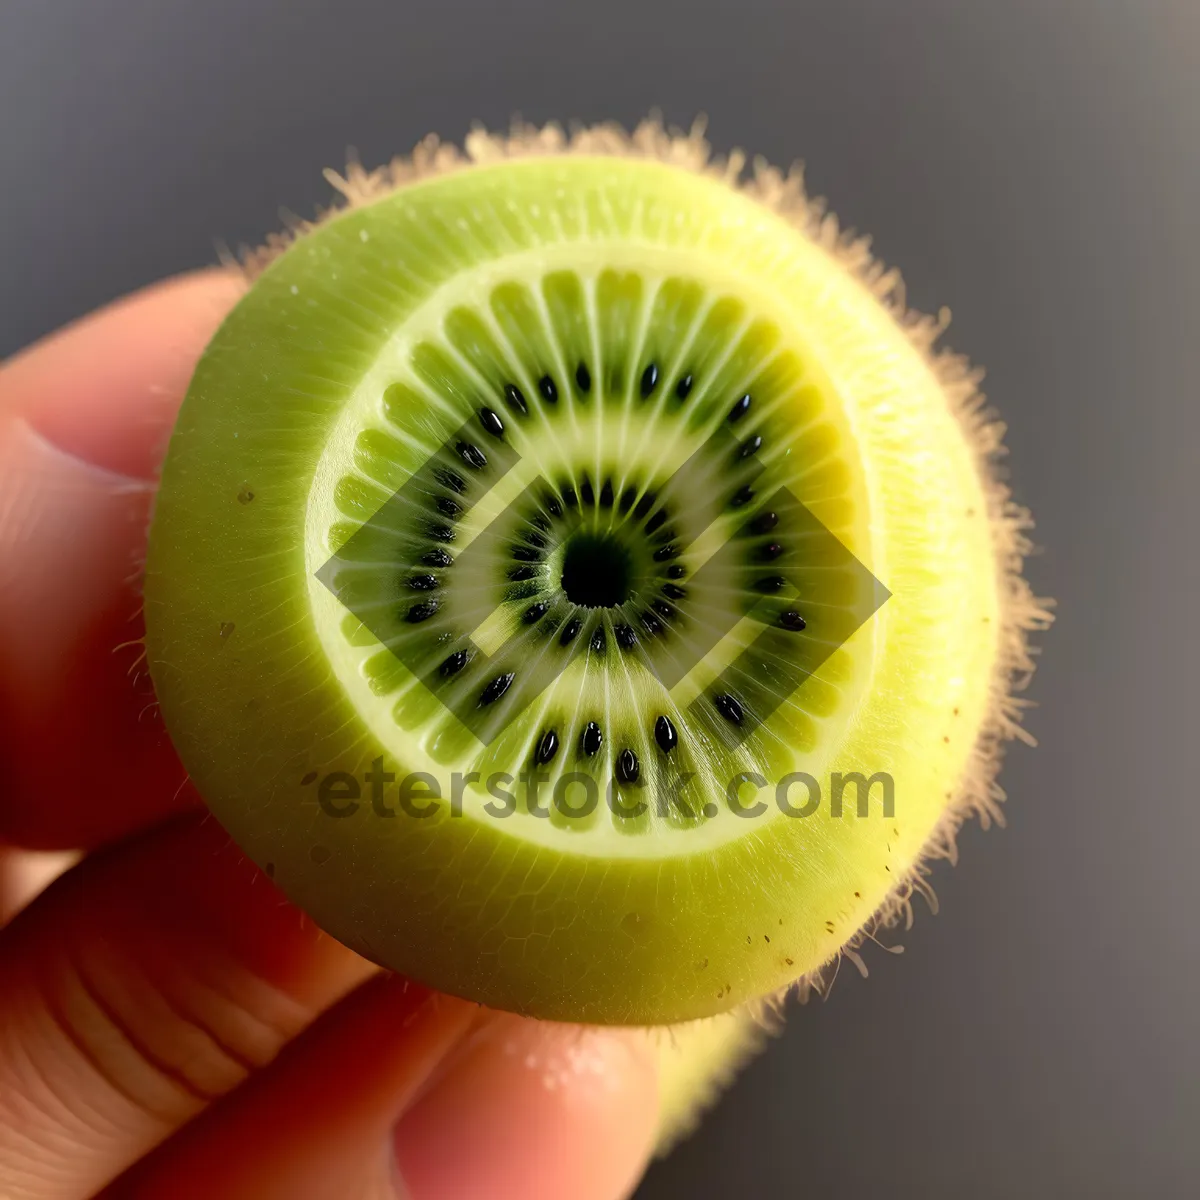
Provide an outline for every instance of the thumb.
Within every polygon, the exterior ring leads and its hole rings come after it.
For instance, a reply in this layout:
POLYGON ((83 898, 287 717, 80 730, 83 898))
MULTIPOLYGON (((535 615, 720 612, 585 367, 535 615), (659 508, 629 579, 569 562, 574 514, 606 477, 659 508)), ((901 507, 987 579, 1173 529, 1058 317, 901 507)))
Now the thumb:
POLYGON ((165 813, 183 775, 164 734, 143 714, 151 703, 148 685, 137 689, 127 676, 137 654, 113 652, 141 638, 140 599, 135 580, 143 553, 157 466, 197 358, 216 326, 244 287, 231 272, 205 270, 149 288, 58 332, 0 366, 0 838, 19 845, 62 848, 110 841, 165 813), (43 802, 48 790, 55 794, 53 811, 43 802))

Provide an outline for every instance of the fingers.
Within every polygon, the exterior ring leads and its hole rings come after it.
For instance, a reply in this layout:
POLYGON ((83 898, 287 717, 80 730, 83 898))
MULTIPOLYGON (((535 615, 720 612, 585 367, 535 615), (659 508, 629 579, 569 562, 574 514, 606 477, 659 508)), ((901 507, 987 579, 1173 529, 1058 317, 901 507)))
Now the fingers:
POLYGON ((95 855, 62 877, 0 932, 0 1194, 39 1200, 73 1200, 91 1195, 189 1120, 265 1064, 319 1013, 373 973, 373 968, 315 929, 245 860, 213 821, 190 816, 117 849, 95 855))
POLYGON ((362 1197, 397 1197, 396 1172, 389 1153, 388 1138, 392 1123, 428 1081, 441 1060, 482 1014, 478 1006, 432 993, 393 975, 370 981, 294 1044, 272 1069, 262 1073, 113 1186, 104 1200, 161 1197, 236 1200, 293 1200, 358 1200, 362 1197))
POLYGON ((47 849, 104 843, 194 799, 180 789, 183 773, 156 720, 146 679, 135 680, 140 601, 136 578, 144 547, 155 475, 176 410, 203 347, 243 287, 235 275, 211 270, 179 278, 126 299, 43 341, 0 367, 0 840, 47 849))
POLYGON ((163 1147, 105 1194, 105 1200, 189 1200, 220 1196, 228 1200, 463 1200, 619 1200, 633 1189, 650 1154, 657 1114, 654 1070, 648 1042, 630 1031, 581 1029, 492 1014, 390 977, 370 982, 324 1017, 274 1064, 163 1147))
POLYGON ((500 1200, 616 1200, 632 1192, 652 1152, 658 1113, 655 1065, 649 1042, 636 1031, 587 1029, 540 1023, 505 1015, 484 1028, 436 1087, 431 1088, 397 1124, 393 1142, 400 1171, 414 1200, 447 1200, 468 1195, 500 1200))
POLYGON ((54 880, 77 861, 78 856, 69 852, 31 852, 0 845, 0 929, 21 909, 54 880))

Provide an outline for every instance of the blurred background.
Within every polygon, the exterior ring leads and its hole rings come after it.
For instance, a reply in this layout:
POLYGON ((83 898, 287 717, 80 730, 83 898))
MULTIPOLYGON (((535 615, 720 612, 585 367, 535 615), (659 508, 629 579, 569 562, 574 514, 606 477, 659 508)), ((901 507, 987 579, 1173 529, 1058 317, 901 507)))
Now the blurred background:
POLYGON ((1043 746, 1013 752, 1006 771, 1008 829, 963 831, 959 866, 935 871, 941 915, 920 911, 899 958, 868 947, 869 980, 844 969, 829 1000, 792 1009, 786 1031, 741 1077, 696 1136, 649 1173, 638 1200, 721 1197, 1156 1197, 1200 1196, 1200 942, 1193 919, 1200 853, 1200 796, 1189 750, 1197 744, 1197 476, 1200 465, 1200 252, 1200 5, 1194 0, 841 0, 647 0, 390 3, 379 0, 0 0, 0 355, 131 288, 216 258, 218 244, 256 243, 281 224, 280 206, 306 216, 332 197, 319 172, 354 149, 371 166, 433 131, 459 141, 473 121, 638 119, 653 107, 684 126, 703 111, 718 150, 741 146, 781 164, 804 158, 810 187, 904 272, 915 307, 954 309, 948 343, 988 367, 987 392, 1008 419, 1014 492, 1038 517, 1034 585, 1061 605, 1034 688, 1029 726, 1043 746))

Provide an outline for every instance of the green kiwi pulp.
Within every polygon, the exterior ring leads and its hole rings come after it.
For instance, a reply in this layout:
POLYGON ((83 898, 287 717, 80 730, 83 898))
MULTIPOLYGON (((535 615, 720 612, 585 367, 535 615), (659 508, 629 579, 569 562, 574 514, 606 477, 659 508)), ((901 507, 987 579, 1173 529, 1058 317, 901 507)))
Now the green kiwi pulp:
MULTIPOLYGON (((930 351, 939 326, 907 316, 894 301, 899 284, 777 172, 738 187, 737 167, 713 168, 700 137, 674 138, 649 125, 628 138, 608 130, 473 138, 469 159, 429 147, 385 171, 339 181, 351 204, 272 250, 199 364, 172 439, 151 534, 145 594, 149 663, 171 736, 212 811, 285 892, 351 948, 430 985, 501 1008, 553 1019, 649 1025, 707 1018, 813 980, 870 929, 895 918, 968 811, 989 811, 999 743, 1017 729, 1009 685, 1029 667, 1024 631, 1046 619, 1019 577, 1023 519, 987 471, 998 442, 962 361, 930 351)), ((715 1063, 743 1033, 707 1037, 715 1063)))
POLYGON ((389 720, 422 748, 444 794, 461 778, 484 791, 482 812, 534 847, 609 859, 655 859, 674 840, 686 854, 740 836, 746 818, 719 820, 731 779, 742 771, 782 778, 817 747, 820 728, 837 728, 863 682, 862 652, 826 659, 860 622, 870 576, 854 572, 842 543, 789 498, 800 491, 848 538, 861 507, 839 449, 846 435, 826 401, 820 370, 786 341, 778 323, 742 295, 681 273, 687 264, 664 256, 659 269, 611 250, 589 264, 572 244, 569 269, 546 254, 460 274, 425 316, 432 326, 406 343, 382 393, 364 392, 371 414, 354 413, 324 455, 341 476, 324 499, 331 557, 316 574, 349 613, 329 633, 327 652, 386 703, 389 720), (824 663, 781 721, 749 727, 824 663), (778 678, 782 661, 797 675, 778 678))

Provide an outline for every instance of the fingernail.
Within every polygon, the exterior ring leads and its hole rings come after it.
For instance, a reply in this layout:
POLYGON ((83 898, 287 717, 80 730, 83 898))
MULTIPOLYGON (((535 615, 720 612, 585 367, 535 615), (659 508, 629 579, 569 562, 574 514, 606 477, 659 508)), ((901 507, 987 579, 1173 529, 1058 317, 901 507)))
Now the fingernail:
POLYGON ((461 1045, 394 1130, 396 1164, 412 1200, 446 1200, 466 1196, 485 1196, 492 1200, 608 1200, 626 1194, 640 1176, 652 1147, 657 1121, 657 1094, 653 1054, 642 1035, 627 1030, 582 1028, 495 1014, 461 1045))
POLYGON ((246 285, 231 272, 210 271, 170 279, 127 297, 54 334, 3 363, 3 389, 8 413, 22 417, 50 444, 66 455, 114 475, 147 482, 155 478, 175 415, 203 347, 246 285))
POLYGON ((0 628, 21 629, 24 635, 3 647, 9 667, 36 696, 45 677, 54 677, 56 663, 46 661, 54 654, 61 655, 85 635, 99 608, 122 593, 131 612, 136 606, 136 593, 130 583, 137 566, 132 548, 148 517, 152 487, 88 464, 56 448, 21 419, 0 424, 0 551, 0 628), (64 580, 85 580, 88 587, 64 586, 64 580))

